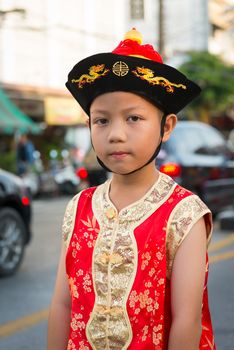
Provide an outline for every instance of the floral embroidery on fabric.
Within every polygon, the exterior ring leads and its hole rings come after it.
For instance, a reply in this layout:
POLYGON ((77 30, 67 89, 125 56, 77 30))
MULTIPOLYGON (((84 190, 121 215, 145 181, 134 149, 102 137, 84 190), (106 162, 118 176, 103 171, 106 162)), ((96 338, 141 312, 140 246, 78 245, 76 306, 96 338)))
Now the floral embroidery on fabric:
POLYGON ((183 198, 187 190, 184 188, 179 186, 175 189, 175 193, 177 194, 177 197, 183 198))
POLYGON ((158 309, 159 308, 159 304, 157 300, 157 296, 156 295, 156 299, 151 297, 150 298, 150 293, 149 289, 145 289, 144 292, 137 293, 136 291, 132 291, 129 297, 129 306, 135 310, 134 312, 135 314, 139 314, 141 309, 146 309, 148 313, 149 312, 153 312, 153 311, 158 309))
POLYGON ((84 344, 84 341, 80 341, 82 342, 79 342, 79 350, 89 350, 89 347, 84 344))
MULTIPOLYGON (((179 204, 175 208, 171 214, 168 222, 167 229, 166 248, 168 265, 167 274, 168 278, 170 278, 173 263, 176 252, 179 246, 183 240, 189 232, 193 224, 200 218, 210 211, 205 204, 201 201, 199 197, 195 195, 191 195, 181 200, 179 204)), ((184 189, 178 188, 176 192, 178 196, 184 195, 184 189)))
POLYGON ((97 221, 94 215, 92 218, 92 219, 89 217, 87 217, 87 221, 81 220, 86 227, 87 225, 88 229, 86 230, 91 231, 95 231, 97 233, 99 232, 99 228, 97 228, 96 223, 97 225, 97 221))
POLYGON ((151 256, 149 252, 146 252, 142 254, 142 260, 141 269, 144 270, 147 265, 148 265, 151 258, 151 256))
POLYGON ((83 270, 79 269, 76 273, 77 277, 82 276, 84 274, 83 270))
MULTIPOLYGON (((80 246, 79 242, 75 242, 73 241, 71 245, 73 249, 72 250, 72 255, 75 259, 77 256, 78 251, 82 250, 81 249, 81 244, 80 246)), ((76 235, 75 232, 74 235, 76 235)))
POLYGON ((143 334, 142 339, 141 337, 142 341, 146 341, 148 333, 148 329, 149 327, 148 326, 144 326, 142 330, 143 334))
POLYGON ((76 282, 76 278, 69 277, 71 278, 68 278, 69 285, 71 293, 71 294, 74 298, 78 298, 79 296, 78 290, 78 286, 76 282))
POLYGON ((81 220, 83 224, 84 225, 82 231, 80 228, 79 232, 74 232, 73 235, 75 239, 71 242, 72 252, 73 259, 74 258, 78 258, 79 254, 79 251, 82 249, 83 245, 81 242, 85 241, 87 245, 88 248, 93 248, 95 244, 97 234, 99 231, 98 222, 97 224, 96 218, 92 217, 94 218, 87 217, 87 220, 81 220))
POLYGON ((83 287, 85 292, 87 293, 91 292, 91 288, 90 287, 92 284, 91 278, 89 274, 86 274, 83 279, 83 287))
POLYGON ((162 340, 162 326, 160 323, 158 326, 154 326, 153 329, 153 342, 156 346, 156 348, 157 350, 161 350, 161 346, 160 348, 159 346, 162 340))
POLYGON ((77 204, 81 193, 79 193, 70 200, 67 206, 64 217, 62 227, 62 235, 65 245, 68 246, 72 233, 74 225, 76 212, 77 204))
POLYGON ((93 215, 92 219, 89 217, 87 217, 87 221, 83 220, 81 220, 85 227, 87 227, 87 231, 83 233, 84 236, 87 242, 87 246, 90 248, 93 248, 95 244, 96 239, 94 239, 94 235, 95 233, 99 233, 99 229, 97 225, 97 221, 95 217, 93 215))
POLYGON ((71 327, 73 331, 77 331, 78 329, 80 330, 85 329, 85 325, 84 321, 82 321, 83 316, 81 315, 83 314, 74 314, 71 322, 71 327))
POLYGON ((77 349, 75 345, 71 339, 69 339, 68 343, 67 350, 76 350, 77 349))
POLYGON ((155 273, 156 272, 155 268, 151 268, 149 272, 149 276, 152 277, 155 273))
POLYGON ((215 345, 214 336, 210 337, 210 329, 207 327, 203 325, 202 326, 203 334, 202 334, 200 346, 201 349, 214 350, 215 350, 215 345))

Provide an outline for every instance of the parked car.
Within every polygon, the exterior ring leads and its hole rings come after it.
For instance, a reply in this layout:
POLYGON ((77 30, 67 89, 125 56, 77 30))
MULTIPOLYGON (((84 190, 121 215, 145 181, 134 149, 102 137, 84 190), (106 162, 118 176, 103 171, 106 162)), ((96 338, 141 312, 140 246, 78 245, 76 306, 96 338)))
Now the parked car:
POLYGON ((226 141, 221 133, 215 128, 204 123, 192 121, 179 121, 170 139, 163 145, 157 160, 157 167, 163 172, 171 176, 180 184, 190 190, 199 195, 212 211, 215 214, 230 206, 234 205, 234 152, 229 149, 226 141))
POLYGON ((31 204, 27 189, 23 183, 22 179, 10 173, 0 169, 0 276, 6 276, 15 273, 22 261, 24 255, 25 247, 29 242, 31 238, 31 204))
POLYGON ((89 187, 96 186, 97 186, 103 183, 107 180, 108 176, 108 172, 100 166, 100 165, 97 160, 97 158, 92 146, 90 144, 90 148, 89 150, 86 154, 83 160, 83 164, 84 166, 87 170, 87 178, 89 187))

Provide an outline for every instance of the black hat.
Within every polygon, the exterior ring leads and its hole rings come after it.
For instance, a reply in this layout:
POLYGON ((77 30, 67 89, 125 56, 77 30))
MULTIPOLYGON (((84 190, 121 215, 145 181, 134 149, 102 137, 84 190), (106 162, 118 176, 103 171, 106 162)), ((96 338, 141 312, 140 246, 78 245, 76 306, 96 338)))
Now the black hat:
POLYGON ((151 45, 141 45, 141 40, 140 33, 133 29, 125 35, 125 40, 121 41, 117 48, 111 52, 93 55, 84 59, 76 64, 69 74, 66 86, 73 96, 88 115, 91 104, 96 97, 104 93, 118 91, 123 91, 135 93, 146 97, 164 111, 168 113, 177 113, 195 98, 199 94, 201 90, 199 86, 190 80, 183 74, 176 69, 163 63, 161 56, 155 51, 151 45))

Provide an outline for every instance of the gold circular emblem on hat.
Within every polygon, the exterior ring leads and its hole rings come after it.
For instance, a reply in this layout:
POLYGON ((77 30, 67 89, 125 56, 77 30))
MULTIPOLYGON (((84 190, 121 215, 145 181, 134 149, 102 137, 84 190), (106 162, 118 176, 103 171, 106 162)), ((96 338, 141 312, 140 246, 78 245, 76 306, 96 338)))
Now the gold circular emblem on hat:
POLYGON ((128 66, 125 62, 121 61, 117 61, 117 62, 113 64, 112 70, 115 75, 119 76, 123 76, 127 75, 129 71, 129 67, 128 66))
POLYGON ((107 218, 112 220, 113 219, 116 217, 116 212, 114 208, 108 208, 106 211, 106 216, 107 218))

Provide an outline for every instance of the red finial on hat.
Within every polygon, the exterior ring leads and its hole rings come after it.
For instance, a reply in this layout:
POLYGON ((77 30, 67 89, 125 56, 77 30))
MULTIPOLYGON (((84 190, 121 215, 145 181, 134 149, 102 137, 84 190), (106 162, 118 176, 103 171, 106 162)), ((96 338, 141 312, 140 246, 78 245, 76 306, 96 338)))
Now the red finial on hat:
POLYGON ((158 52, 154 50, 153 46, 149 44, 144 45, 140 45, 142 44, 142 37, 141 33, 134 28, 131 28, 133 29, 129 31, 125 34, 124 39, 112 52, 112 53, 126 56, 136 56, 141 58, 148 59, 161 63, 163 63, 163 62, 162 58, 158 52))

